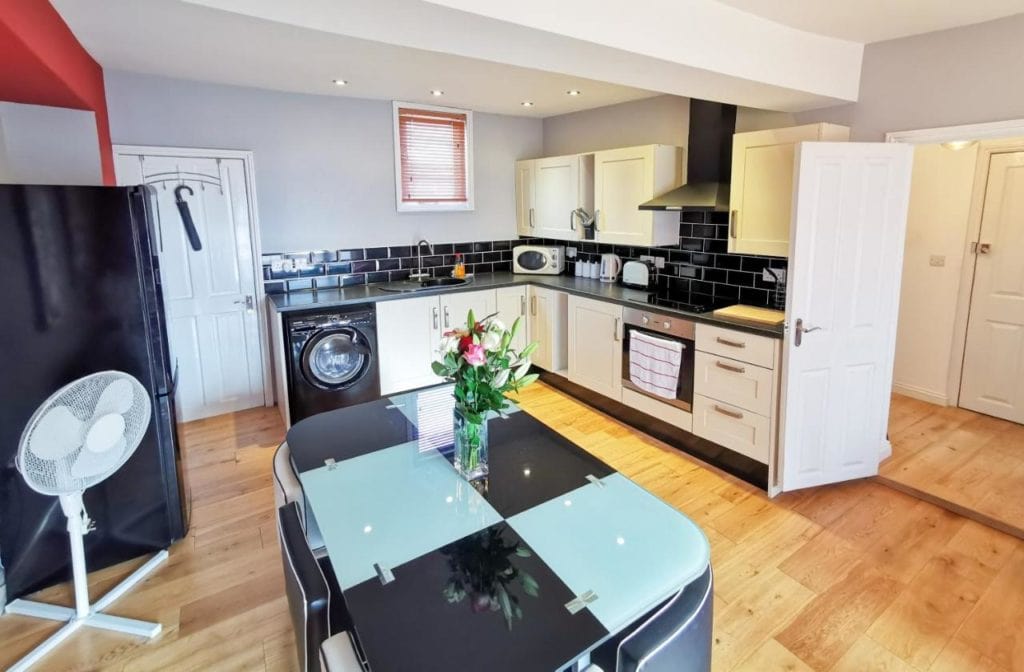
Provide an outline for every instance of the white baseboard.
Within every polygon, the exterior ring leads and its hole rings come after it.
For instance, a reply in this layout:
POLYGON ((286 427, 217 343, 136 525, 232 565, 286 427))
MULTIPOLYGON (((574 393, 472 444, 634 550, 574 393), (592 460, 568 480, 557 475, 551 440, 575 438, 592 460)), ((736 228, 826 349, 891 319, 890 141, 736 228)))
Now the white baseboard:
POLYGON ((916 386, 898 383, 893 382, 893 392, 923 401, 941 406, 949 406, 948 397, 944 394, 916 386))

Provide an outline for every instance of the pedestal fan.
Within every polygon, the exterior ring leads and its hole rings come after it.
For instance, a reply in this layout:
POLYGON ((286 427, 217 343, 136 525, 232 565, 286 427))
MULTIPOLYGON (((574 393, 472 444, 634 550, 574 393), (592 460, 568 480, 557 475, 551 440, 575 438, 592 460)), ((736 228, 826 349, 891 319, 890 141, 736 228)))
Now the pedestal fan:
POLYGON ((159 634, 162 625, 100 613, 168 558, 168 551, 162 550, 92 606, 89 601, 83 539, 92 527, 81 499, 85 490, 109 477, 128 460, 143 438, 151 419, 151 405, 147 391, 133 376, 116 371, 106 371, 87 376, 67 385, 52 395, 32 416, 22 435, 15 465, 30 487, 41 494, 57 496, 67 520, 74 581, 75 609, 20 599, 8 604, 5 612, 67 622, 63 627, 10 669, 14 672, 26 670, 83 625, 150 638, 159 634))

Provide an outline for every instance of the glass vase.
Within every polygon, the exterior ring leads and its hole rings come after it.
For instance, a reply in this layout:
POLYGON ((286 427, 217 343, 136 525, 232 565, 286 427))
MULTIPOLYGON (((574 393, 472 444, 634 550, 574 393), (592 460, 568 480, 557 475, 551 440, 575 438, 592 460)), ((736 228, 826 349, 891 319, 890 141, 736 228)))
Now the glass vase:
POLYGON ((486 419, 481 422, 474 422, 456 406, 454 410, 454 467, 466 480, 470 482, 487 477, 489 472, 488 463, 488 427, 486 419))

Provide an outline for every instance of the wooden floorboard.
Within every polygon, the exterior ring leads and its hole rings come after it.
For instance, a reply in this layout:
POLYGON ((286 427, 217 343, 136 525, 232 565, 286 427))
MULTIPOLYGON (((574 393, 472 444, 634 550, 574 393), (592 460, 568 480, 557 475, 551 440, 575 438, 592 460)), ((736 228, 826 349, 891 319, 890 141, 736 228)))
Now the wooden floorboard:
MULTIPOLYGON (((714 659, 715 671, 840 672, 870 670, 909 672, 1024 672, 1024 541, 869 480, 785 494, 771 501, 755 488, 698 462, 541 384, 523 392, 522 403, 526 410, 694 519, 707 532, 716 573, 714 659)), ((143 642, 112 633, 81 631, 40 666, 39 670, 96 670, 126 672, 158 670, 296 670, 297 660, 282 582, 269 479, 273 450, 284 434, 276 409, 255 409, 188 424, 183 435, 186 466, 193 490, 194 524, 188 538, 172 547, 170 562, 116 604, 111 613, 161 620, 166 630, 156 641, 143 642)), ((979 435, 1003 436, 959 409, 936 413, 919 403, 894 405, 894 442, 922 452, 938 439, 957 446, 986 445, 979 435)), ((0 619, 0 668, 5 667, 55 629, 53 625, 6 615, 0 619)), ((89 574, 95 596, 139 564, 135 561, 89 574)), ((37 597, 69 603, 68 586, 57 586, 37 597)))
POLYGON ((890 419, 890 437, 893 449, 893 455, 881 464, 878 480, 891 487, 992 527, 1024 539, 1024 456, 1024 426, 959 408, 938 406, 900 395, 893 395, 890 419))

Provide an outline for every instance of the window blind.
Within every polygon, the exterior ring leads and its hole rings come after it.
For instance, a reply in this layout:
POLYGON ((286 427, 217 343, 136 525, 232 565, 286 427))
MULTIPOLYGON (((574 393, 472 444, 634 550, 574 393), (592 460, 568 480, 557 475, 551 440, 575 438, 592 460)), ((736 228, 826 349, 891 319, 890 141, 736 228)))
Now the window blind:
POLYGON ((398 115, 401 166, 401 187, 402 201, 406 203, 467 202, 467 175, 466 136, 467 116, 463 113, 452 113, 411 108, 399 108, 398 115))

